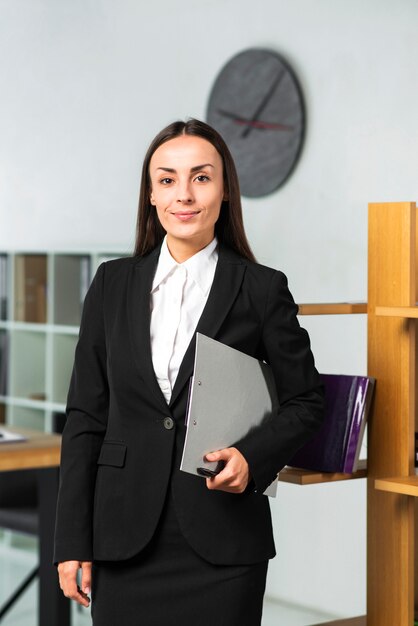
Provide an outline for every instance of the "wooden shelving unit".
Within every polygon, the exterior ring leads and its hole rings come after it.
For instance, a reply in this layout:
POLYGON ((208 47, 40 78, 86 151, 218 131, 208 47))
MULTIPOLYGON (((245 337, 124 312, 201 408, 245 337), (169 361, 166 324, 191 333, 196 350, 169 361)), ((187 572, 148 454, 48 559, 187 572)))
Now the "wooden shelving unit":
MULTIPOLYGON (((377 380, 372 413, 369 418, 367 476, 367 616, 329 622, 327 626, 411 626, 414 622, 414 596, 418 596, 418 585, 414 575, 416 550, 414 535, 418 536, 414 523, 414 509, 418 504, 418 477, 414 472, 417 373, 416 322, 418 318, 417 255, 418 246, 416 207, 414 202, 369 204, 368 279, 368 303, 332 303, 299 305, 299 315, 368 314, 368 374, 377 380)), ((296 484, 305 485, 344 479, 344 475, 326 475, 289 468, 280 473, 280 479, 296 484)))

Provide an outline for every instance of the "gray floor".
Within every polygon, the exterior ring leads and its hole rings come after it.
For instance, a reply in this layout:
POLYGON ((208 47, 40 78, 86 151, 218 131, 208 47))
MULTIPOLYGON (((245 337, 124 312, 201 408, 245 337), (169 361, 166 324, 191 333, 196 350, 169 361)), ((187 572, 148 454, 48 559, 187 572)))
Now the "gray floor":
MULTIPOLYGON (((11 533, 5 533, 0 536, 0 606, 17 584, 25 577, 36 563, 36 541, 28 538, 17 537, 11 533)), ((329 620, 331 616, 301 607, 297 607, 283 602, 279 602, 266 598, 264 607, 263 620, 263 626, 306 626, 323 622, 329 620)), ((37 626, 36 614, 37 600, 37 583, 35 581, 3 621, 2 626, 37 626)), ((91 621, 88 610, 77 610, 77 606, 72 606, 73 613, 72 626, 91 626, 91 621)))

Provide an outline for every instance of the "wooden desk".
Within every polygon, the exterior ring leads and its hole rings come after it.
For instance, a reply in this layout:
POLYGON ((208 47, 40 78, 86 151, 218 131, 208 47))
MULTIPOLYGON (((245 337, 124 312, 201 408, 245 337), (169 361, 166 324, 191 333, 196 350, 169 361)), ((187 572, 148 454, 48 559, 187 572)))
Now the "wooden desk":
POLYGON ((0 444, 0 471, 6 471, 30 469, 36 470, 38 482, 39 516, 39 564, 40 570, 38 616, 38 626, 70 626, 70 602, 63 594, 59 588, 57 572, 53 564, 53 543, 55 524, 55 515, 56 503, 59 481, 59 469, 61 437, 57 435, 47 434, 42 432, 10 427, 11 431, 20 433, 28 438, 24 441, 0 444))
POLYGON ((59 466, 60 460, 60 451, 61 439, 60 435, 54 435, 36 431, 13 427, 7 427, 10 431, 24 435, 27 439, 24 441, 0 444, 0 471, 6 471, 26 469, 38 469, 59 466))

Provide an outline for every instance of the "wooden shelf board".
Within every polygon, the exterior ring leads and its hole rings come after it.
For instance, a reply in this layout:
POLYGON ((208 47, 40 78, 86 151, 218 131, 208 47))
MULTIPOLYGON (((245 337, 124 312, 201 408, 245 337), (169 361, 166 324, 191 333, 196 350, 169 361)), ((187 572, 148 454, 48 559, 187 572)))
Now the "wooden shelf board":
POLYGON ((340 473, 319 472, 290 467, 284 468, 279 474, 279 481, 300 485, 308 485, 325 483, 363 478, 367 477, 367 472, 366 461, 360 461, 358 471, 352 474, 340 473))
POLYGON ((375 480, 375 488, 382 491, 386 491, 411 496, 418 497, 418 475, 411 475, 413 476, 397 477, 378 479, 375 480))
POLYGON ((314 626, 367 626, 367 616, 360 616, 356 617, 347 619, 340 619, 335 621, 329 622, 313 625, 314 626))
POLYGON ((347 314, 367 314, 367 302, 361 302, 353 303, 347 302, 343 302, 341 303, 309 303, 299 304, 299 315, 324 315, 347 314))
POLYGON ((414 318, 418 318, 418 306, 411 306, 407 307, 399 306, 394 307, 388 306, 377 306, 375 311, 377 316, 389 316, 393 317, 414 318))

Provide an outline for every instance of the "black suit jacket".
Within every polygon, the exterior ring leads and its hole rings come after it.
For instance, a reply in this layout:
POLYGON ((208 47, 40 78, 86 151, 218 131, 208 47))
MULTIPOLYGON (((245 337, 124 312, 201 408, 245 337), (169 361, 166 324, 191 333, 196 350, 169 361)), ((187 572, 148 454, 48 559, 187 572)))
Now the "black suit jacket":
POLYGON ((273 557, 275 553, 268 498, 261 494, 278 472, 321 424, 323 413, 322 390, 311 352, 308 335, 298 324, 297 310, 282 273, 245 260, 221 244, 212 289, 196 330, 270 364, 274 372, 280 404, 277 416, 239 442, 233 442, 248 461, 253 483, 242 495, 208 490, 204 479, 179 471, 185 432, 184 422, 189 381, 194 363, 195 336, 187 349, 174 386, 170 405, 166 403, 153 372, 150 342, 150 292, 160 247, 145 257, 115 260, 101 265, 86 296, 68 399, 66 427, 63 433, 60 489, 58 501, 54 560, 120 560, 129 558, 145 547, 153 535, 169 489, 172 493, 182 532, 193 548, 203 557, 215 564, 253 563, 273 557), (167 430, 167 416, 174 420, 174 427, 167 430))

